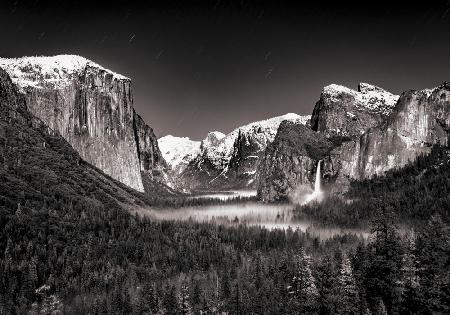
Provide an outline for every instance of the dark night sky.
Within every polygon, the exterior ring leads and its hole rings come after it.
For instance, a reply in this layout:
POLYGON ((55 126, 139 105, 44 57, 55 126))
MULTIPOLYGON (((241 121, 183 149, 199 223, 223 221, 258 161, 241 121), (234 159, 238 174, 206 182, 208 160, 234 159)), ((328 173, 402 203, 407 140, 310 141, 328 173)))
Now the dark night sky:
POLYGON ((145 5, 130 1, 119 2, 107 1, 65 1, 18 1, 0 4, 0 57, 32 55, 78 54, 93 60, 110 69, 133 78, 135 108, 153 128, 158 136, 169 134, 201 139, 211 130, 228 132, 241 124, 290 112, 310 114, 323 86, 334 82, 355 88, 358 82, 370 82, 397 93, 405 90, 432 87, 450 78, 450 1, 424 1, 416 5, 405 1, 363 1, 328 4, 317 0, 308 5, 284 1, 160 1, 145 5))

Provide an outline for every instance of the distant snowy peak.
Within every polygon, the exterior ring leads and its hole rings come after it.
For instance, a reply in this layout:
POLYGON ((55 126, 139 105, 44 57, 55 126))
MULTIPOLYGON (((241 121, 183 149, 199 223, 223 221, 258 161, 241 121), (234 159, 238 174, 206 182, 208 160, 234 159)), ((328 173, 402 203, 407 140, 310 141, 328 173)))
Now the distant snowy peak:
POLYGON ((268 141, 270 142, 274 140, 277 130, 282 121, 286 120, 298 122, 304 124, 308 123, 311 117, 310 115, 303 116, 293 113, 289 113, 284 115, 271 118, 251 123, 237 128, 230 133, 224 138, 223 142, 225 142, 232 139, 234 144, 234 140, 238 137, 239 132, 246 134, 251 135, 256 138, 262 140, 264 144, 268 141))
POLYGON ((261 150, 264 150, 268 144, 274 140, 278 127, 282 121, 287 120, 299 122, 303 124, 307 124, 312 116, 301 116, 293 113, 289 113, 284 115, 275 117, 260 121, 250 123, 246 125, 237 128, 222 138, 217 142, 207 142, 211 145, 205 145, 207 144, 204 139, 204 145, 202 145, 203 155, 207 158, 219 169, 226 167, 232 156, 234 144, 240 133, 252 138, 253 141, 258 144, 261 150))
POLYGON ((357 91, 340 85, 334 84, 329 85, 324 88, 322 93, 327 97, 338 100, 342 94, 348 94, 354 96, 356 103, 354 104, 362 109, 365 109, 385 115, 389 115, 400 97, 391 93, 379 87, 365 83, 359 83, 357 91))
POLYGON ((59 55, 55 56, 42 56, 32 57, 10 58, 0 58, 0 67, 4 69, 10 76, 14 83, 23 91, 28 87, 39 88, 49 87, 56 88, 61 88, 69 84, 74 76, 82 74, 88 67, 95 68, 112 75, 112 78, 120 80, 129 80, 129 78, 114 72, 103 67, 98 64, 80 56, 74 55, 59 55))
POLYGON ((237 128, 228 134, 224 139, 225 140, 228 138, 236 138, 239 132, 244 133, 251 133, 264 135, 264 136, 269 138, 274 138, 277 130, 281 122, 285 120, 293 121, 297 121, 306 124, 310 119, 310 115, 303 116, 293 113, 289 113, 284 115, 278 116, 264 120, 253 122, 243 126, 237 128))
POLYGON ((158 145, 164 158, 173 171, 181 172, 186 165, 200 153, 200 148, 201 142, 192 140, 187 137, 177 137, 170 135, 168 135, 158 139, 158 145))
POLYGON ((214 146, 217 146, 222 139, 226 136, 224 133, 217 131, 212 131, 214 132, 209 132, 206 138, 202 141, 201 146, 202 148, 214 146))

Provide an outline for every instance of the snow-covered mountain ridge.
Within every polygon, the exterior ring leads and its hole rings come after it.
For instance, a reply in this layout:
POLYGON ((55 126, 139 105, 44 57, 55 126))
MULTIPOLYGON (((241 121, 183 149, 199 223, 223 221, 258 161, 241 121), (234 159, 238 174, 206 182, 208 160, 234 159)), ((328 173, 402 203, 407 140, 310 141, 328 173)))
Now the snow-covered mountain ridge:
POLYGON ((362 180, 376 175, 381 176, 389 169, 401 167, 420 155, 429 153, 435 144, 448 147, 450 139, 450 84, 446 82, 435 88, 416 91, 414 90, 405 91, 398 97, 378 87, 361 83, 357 91, 336 85, 326 86, 314 108, 311 124, 312 132, 305 132, 304 128, 287 124, 280 125, 277 137, 260 163, 258 188, 259 196, 265 201, 283 200, 289 197, 301 185, 312 185, 319 160, 321 164, 322 183, 330 193, 339 193, 345 192, 353 180, 362 180), (299 143, 307 141, 308 147, 301 151, 299 143))
POLYGON ((113 78, 121 80, 130 80, 130 79, 105 68, 96 63, 78 55, 58 55, 54 56, 36 56, 16 58, 0 58, 0 67, 6 70, 10 76, 12 80, 22 91, 30 87, 35 88, 42 88, 47 87, 60 88, 68 84, 73 76, 78 75, 82 75, 85 70, 89 67, 96 68, 103 71, 108 74, 113 78))
POLYGON ((218 131, 209 132, 205 139, 201 141, 193 141, 186 137, 165 136, 158 140, 163 155, 172 170, 172 175, 176 177, 179 188, 186 189, 207 188, 211 185, 217 188, 225 188, 221 185, 227 185, 244 188, 253 183, 256 176, 256 167, 268 144, 274 140, 278 127, 282 121, 287 120, 308 124, 311 116, 302 116, 291 113, 255 122, 236 128, 226 135, 218 131))
POLYGON ((177 137, 169 135, 159 138, 158 143, 164 158, 174 171, 184 164, 188 163, 198 156, 206 157, 213 162, 216 167, 224 167, 230 160, 233 153, 233 146, 240 133, 250 135, 259 145, 263 149, 274 139, 279 125, 283 120, 298 121, 305 124, 309 121, 311 116, 301 116, 293 113, 289 113, 284 115, 275 117, 260 121, 250 123, 235 129, 226 135, 218 131, 209 132, 205 139, 201 141, 194 141, 187 137, 177 137))
POLYGON ((162 154, 171 169, 179 173, 186 167, 189 162, 193 160, 200 152, 201 141, 196 141, 192 140, 188 137, 176 137, 171 135, 167 135, 158 139, 158 144, 162 154))
POLYGON ((343 93, 351 95, 355 98, 355 106, 385 115, 389 115, 392 110, 399 99, 399 95, 395 95, 377 86, 366 83, 359 83, 357 91, 341 85, 333 84, 324 87, 323 94, 328 97, 335 100, 339 100, 340 95, 343 93))
POLYGON ((376 126, 383 122, 392 112, 400 96, 391 93, 377 86, 365 83, 360 83, 357 90, 351 89, 341 85, 333 84, 324 87, 319 99, 314 108, 311 121, 311 128, 316 131, 325 132, 328 137, 338 136, 339 137, 358 137, 369 128, 376 126))
POLYGON ((6 71, 14 84, 24 96, 27 110, 65 138, 84 160, 100 169, 105 173, 126 185, 140 191, 145 191, 154 180, 166 181, 164 171, 166 164, 160 153, 156 137, 151 127, 134 111, 133 104, 132 83, 130 79, 107 69, 92 61, 76 55, 58 55, 47 57, 0 58, 0 67, 6 71))
POLYGON ((284 115, 275 117, 260 121, 250 123, 235 129, 224 137, 215 145, 207 145, 207 141, 203 141, 203 156, 208 158, 217 168, 225 168, 229 162, 233 153, 233 146, 240 133, 252 138, 263 151, 266 148, 268 144, 274 140, 278 128, 281 122, 285 120, 294 121, 301 121, 304 125, 309 121, 311 116, 301 116, 293 113, 289 113, 284 115))

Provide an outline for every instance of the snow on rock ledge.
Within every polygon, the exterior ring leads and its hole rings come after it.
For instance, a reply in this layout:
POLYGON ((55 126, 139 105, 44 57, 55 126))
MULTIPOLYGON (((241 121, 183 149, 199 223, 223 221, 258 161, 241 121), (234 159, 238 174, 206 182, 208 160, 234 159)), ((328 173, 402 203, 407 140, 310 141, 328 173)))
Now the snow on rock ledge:
POLYGON ((340 85, 332 84, 324 87, 319 100, 316 104, 313 113, 311 121, 311 126, 313 130, 321 132, 330 137, 337 136, 353 138, 358 137, 370 128, 379 125, 393 110, 400 96, 391 93, 379 87, 365 83, 358 84, 358 91, 340 85))
POLYGON ((179 185, 184 189, 245 189, 254 188, 255 183, 257 166, 268 144, 274 140, 276 133, 281 122, 286 120, 298 122, 302 124, 307 124, 311 116, 302 116, 291 113, 263 120, 251 123, 237 128, 226 135, 219 132, 211 132, 202 142, 199 153, 184 168, 179 174, 179 185))
POLYGON ((149 166, 146 173, 151 174, 155 163, 158 159, 157 141, 150 128, 143 123, 135 124, 136 115, 133 106, 133 99, 130 79, 106 69, 94 62, 82 57, 73 55, 59 55, 52 57, 27 57, 12 59, 0 58, 0 68, 4 69, 25 96, 27 109, 51 128, 63 136, 80 155, 84 160, 100 169, 115 179, 139 191, 144 191, 141 173, 140 158, 145 157, 143 164, 149 166), (140 153, 138 149, 138 143, 147 145, 141 145, 140 153))
POLYGON ((122 80, 130 80, 129 78, 102 67, 102 66, 83 57, 75 55, 58 55, 56 56, 43 56, 12 58, 0 58, 0 66, 8 72, 12 80, 22 91, 27 88, 46 88, 50 87, 57 88, 61 88, 67 85, 74 76, 80 75, 89 67, 96 68, 110 75, 115 79, 122 80))
POLYGON ((173 171, 180 173, 187 165, 192 160, 200 153, 200 149, 201 141, 194 141, 187 137, 176 137, 171 135, 167 135, 158 139, 158 144, 162 154, 164 158, 173 171))
POLYGON ((365 83, 359 83, 357 91, 340 85, 332 84, 323 88, 323 95, 332 99, 335 101, 339 101, 343 93, 353 96, 355 100, 355 106, 367 110, 385 115, 389 115, 400 97, 391 93, 379 87, 365 83))
POLYGON ((310 119, 310 116, 301 116, 293 113, 289 113, 284 115, 271 118, 251 123, 237 128, 217 141, 208 141, 210 134, 208 136, 203 142, 202 148, 204 151, 204 155, 218 168, 224 169, 229 162, 232 156, 235 142, 238 138, 239 134, 246 135, 252 139, 263 152, 268 144, 274 140, 278 128, 281 122, 285 120, 294 121, 298 121, 304 124, 310 119))

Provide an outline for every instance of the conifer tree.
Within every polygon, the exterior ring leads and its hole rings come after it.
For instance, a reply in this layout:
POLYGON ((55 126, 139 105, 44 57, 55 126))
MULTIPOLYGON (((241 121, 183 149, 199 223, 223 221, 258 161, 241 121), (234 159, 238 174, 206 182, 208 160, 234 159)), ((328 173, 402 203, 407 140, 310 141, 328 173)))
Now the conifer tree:
POLYGON ((450 226, 442 220, 441 216, 437 215, 431 218, 426 226, 418 233, 417 242, 417 257, 420 268, 418 271, 421 296, 425 313, 450 313, 450 257, 450 226))
POLYGON ((319 294, 315 283, 315 279, 312 274, 311 267, 311 258, 305 254, 302 249, 300 253, 296 258, 296 268, 295 273, 288 288, 291 299, 291 306, 295 308, 297 312, 303 313, 308 312, 315 312, 317 300, 319 294))
POLYGON ((192 308, 190 303, 190 299, 189 288, 187 284, 183 282, 180 289, 179 298, 179 308, 182 315, 188 315, 192 314, 192 308))
POLYGON ((373 314, 376 315, 388 315, 388 313, 385 304, 382 299, 377 299, 375 307, 373 314))
POLYGON ((169 315, 174 315, 178 314, 179 311, 177 298, 176 294, 176 290, 174 286, 169 286, 171 287, 166 288, 166 290, 163 301, 163 305, 165 313, 169 315))
POLYGON ((194 281, 193 290, 191 298, 191 304, 195 313, 197 313, 201 310, 202 306, 202 293, 200 285, 198 281, 194 281))
POLYGON ((357 314, 359 311, 359 307, 360 301, 359 294, 355 279, 353 273, 351 262, 346 253, 342 254, 342 260, 339 274, 338 279, 339 295, 338 312, 342 314, 357 314))
POLYGON ((149 282, 145 283, 142 289, 140 299, 139 306, 140 304, 140 309, 144 312, 149 312, 153 314, 158 312, 159 306, 159 300, 153 283, 149 282))
POLYGON ((405 251, 402 258, 401 279, 399 283, 401 290, 402 307, 402 311, 406 313, 410 309, 415 309, 418 311, 420 308, 420 299, 418 293, 421 291, 419 279, 419 271, 417 258, 415 253, 416 253, 415 239, 412 235, 406 238, 406 246, 405 251))
POLYGON ((337 283, 338 275, 337 268, 335 268, 335 264, 333 259, 329 256, 325 256, 320 262, 317 267, 316 271, 317 277, 317 286, 319 294, 318 302, 320 306, 319 312, 322 314, 333 314, 337 313, 337 307, 339 300, 338 287, 337 283))
POLYGON ((241 290, 238 283, 236 282, 235 286, 233 288, 228 307, 232 314, 236 314, 238 315, 243 314, 243 308, 242 303, 241 290))
POLYGON ((7 245, 4 254, 5 273, 6 273, 13 267, 12 265, 13 261, 12 252, 13 248, 13 244, 10 238, 8 238, 7 243, 7 245))
POLYGON ((372 222, 372 234, 374 238, 373 242, 368 245, 368 264, 366 272, 366 278, 367 298, 372 301, 372 305, 381 299, 388 313, 397 312, 401 301, 401 290, 399 284, 401 277, 401 271, 403 251, 403 247, 398 233, 392 208, 380 206, 381 210, 372 222))

